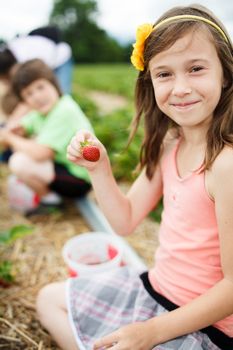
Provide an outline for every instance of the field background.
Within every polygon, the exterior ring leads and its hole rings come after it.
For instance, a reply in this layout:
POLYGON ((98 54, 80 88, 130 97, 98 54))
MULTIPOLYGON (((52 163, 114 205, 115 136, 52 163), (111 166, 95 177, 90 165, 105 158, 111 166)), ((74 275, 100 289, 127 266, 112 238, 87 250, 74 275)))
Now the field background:
MULTIPOLYGON (((68 202, 63 212, 37 217, 29 220, 20 214, 12 211, 9 207, 7 196, 7 177, 9 173, 6 165, 0 163, 0 233, 16 225, 23 224, 33 226, 33 233, 27 237, 16 240, 14 244, 6 246, 0 246, 0 261, 6 260, 11 261, 15 278, 14 284, 7 288, 0 287, 0 348, 5 350, 32 349, 46 350, 51 349, 59 349, 45 330, 41 327, 36 318, 35 309, 35 298, 40 288, 53 281, 64 280, 67 276, 67 271, 61 255, 61 250, 66 240, 73 236, 91 230, 79 213, 72 202, 68 202)), ((123 191, 127 191, 134 177, 132 172, 138 161, 139 149, 142 136, 141 126, 131 146, 126 150, 127 139, 129 132, 129 127, 134 111, 133 97, 136 74, 135 70, 129 65, 77 65, 74 72, 73 95, 93 124, 97 135, 107 148, 116 178, 123 191)), ((157 245, 157 238, 156 234, 158 226, 154 218, 159 219, 161 207, 153 214, 153 218, 147 218, 127 240, 144 260, 148 266, 152 266, 154 251, 157 245)))

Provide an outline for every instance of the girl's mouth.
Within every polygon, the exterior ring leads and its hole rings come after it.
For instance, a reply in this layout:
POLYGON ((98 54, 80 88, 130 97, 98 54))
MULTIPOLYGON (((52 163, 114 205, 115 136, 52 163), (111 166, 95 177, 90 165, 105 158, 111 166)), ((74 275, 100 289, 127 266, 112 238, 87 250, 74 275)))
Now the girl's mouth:
POLYGON ((194 105, 200 101, 198 99, 197 101, 193 101, 180 103, 176 103, 170 104, 173 106, 179 108, 186 108, 194 105))

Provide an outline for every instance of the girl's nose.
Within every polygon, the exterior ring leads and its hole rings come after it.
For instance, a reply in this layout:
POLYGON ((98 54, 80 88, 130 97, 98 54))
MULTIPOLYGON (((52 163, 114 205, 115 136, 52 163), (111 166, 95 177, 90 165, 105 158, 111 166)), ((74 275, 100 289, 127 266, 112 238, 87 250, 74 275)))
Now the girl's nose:
POLYGON ((33 97, 34 101, 40 101, 41 97, 41 92, 39 91, 34 91, 33 97))
POLYGON ((180 97, 182 97, 186 95, 191 93, 192 91, 191 87, 189 86, 188 81, 186 77, 177 77, 174 82, 173 88, 172 91, 172 95, 180 97))

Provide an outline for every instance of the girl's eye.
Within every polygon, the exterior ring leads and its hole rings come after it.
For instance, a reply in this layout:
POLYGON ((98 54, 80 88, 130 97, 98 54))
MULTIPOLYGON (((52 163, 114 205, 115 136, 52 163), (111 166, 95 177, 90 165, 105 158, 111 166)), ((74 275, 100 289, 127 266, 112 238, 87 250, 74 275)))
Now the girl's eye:
POLYGON ((32 92, 28 92, 24 94, 26 95, 23 97, 27 98, 30 98, 32 96, 32 92))
POLYGON ((191 68, 191 72, 198 72, 204 69, 202 66, 195 66, 191 68))
POLYGON ((168 72, 162 72, 157 74, 157 78, 160 78, 161 79, 169 77, 171 74, 168 72))

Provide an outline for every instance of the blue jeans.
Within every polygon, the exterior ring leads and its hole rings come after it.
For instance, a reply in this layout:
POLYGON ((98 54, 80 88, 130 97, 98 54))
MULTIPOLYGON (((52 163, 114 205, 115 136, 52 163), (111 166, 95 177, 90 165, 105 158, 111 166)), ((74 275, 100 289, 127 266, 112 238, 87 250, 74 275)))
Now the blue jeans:
POLYGON ((72 79, 73 63, 72 59, 69 59, 68 61, 54 69, 54 72, 57 78, 61 88, 63 94, 70 94, 72 89, 72 79))

